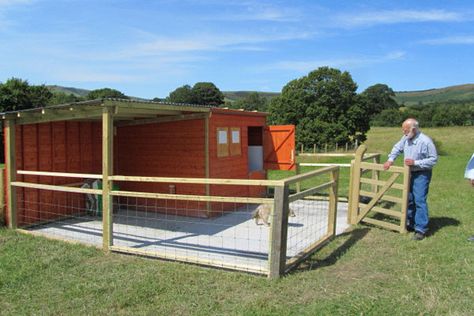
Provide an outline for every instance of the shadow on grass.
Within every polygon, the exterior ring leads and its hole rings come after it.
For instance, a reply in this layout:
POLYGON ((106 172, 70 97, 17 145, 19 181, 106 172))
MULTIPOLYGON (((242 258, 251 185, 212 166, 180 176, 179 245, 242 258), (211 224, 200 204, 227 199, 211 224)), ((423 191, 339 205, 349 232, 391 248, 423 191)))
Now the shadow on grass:
POLYGON ((353 246, 367 234, 370 230, 370 228, 360 228, 344 233, 338 236, 338 238, 346 236, 351 236, 345 241, 329 255, 323 259, 314 258, 314 255, 303 262, 299 266, 293 273, 303 270, 312 270, 332 265, 336 263, 339 259, 342 256, 353 246))
POLYGON ((431 236, 435 234, 439 229, 440 231, 443 227, 450 226, 459 226, 460 222, 456 219, 448 217, 431 217, 429 223, 429 229, 427 233, 427 236, 431 236))

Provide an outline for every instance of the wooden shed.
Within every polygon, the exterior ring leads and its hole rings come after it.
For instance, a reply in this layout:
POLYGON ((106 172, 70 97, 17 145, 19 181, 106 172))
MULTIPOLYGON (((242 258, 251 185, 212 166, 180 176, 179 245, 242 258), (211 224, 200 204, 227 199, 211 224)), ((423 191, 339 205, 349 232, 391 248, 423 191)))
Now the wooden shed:
MULTIPOLYGON (((295 165, 294 140, 294 126, 267 126, 265 113, 190 105, 113 99, 104 99, 19 111, 3 113, 5 135, 6 177, 6 197, 10 196, 6 221, 13 227, 45 221, 71 212, 72 193, 47 190, 48 186, 78 186, 88 178, 95 178, 99 174, 105 185, 109 186, 108 177, 113 175, 120 191, 153 192, 166 194, 261 197, 265 195, 265 188, 260 187, 186 183, 182 178, 227 179, 266 179, 266 169, 293 170, 295 165), (120 176, 142 177, 141 183, 120 181, 120 176), (21 185, 11 186, 15 183, 41 183, 46 190, 21 185), (147 177, 163 177, 166 181, 146 183, 147 177), (63 178, 56 176, 64 172, 63 178), (182 179, 176 183, 173 179, 182 179)), ((227 210, 225 203, 190 201, 181 201, 162 199, 151 207, 156 211, 166 211, 168 203, 174 203, 173 209, 176 214, 197 217, 212 217, 227 210)), ((128 203, 137 207, 150 207, 144 198, 134 197, 128 203)), ((83 198, 79 202, 78 208, 82 208, 83 198)))

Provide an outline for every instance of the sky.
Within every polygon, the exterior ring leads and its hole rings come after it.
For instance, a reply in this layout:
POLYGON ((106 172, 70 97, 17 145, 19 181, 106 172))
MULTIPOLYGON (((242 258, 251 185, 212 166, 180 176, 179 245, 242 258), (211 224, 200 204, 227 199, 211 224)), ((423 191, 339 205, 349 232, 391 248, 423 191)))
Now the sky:
POLYGON ((133 0, 0 0, 0 83, 16 76, 32 84, 58 85, 92 90, 106 87, 116 89, 130 96, 146 98, 165 97, 176 88, 201 82, 212 82, 222 91, 255 91, 278 92, 290 81, 301 77, 323 65, 350 72, 360 91, 380 82, 397 91, 424 90, 474 82, 474 1, 346 1, 328 0, 324 1, 210 0, 133 0))

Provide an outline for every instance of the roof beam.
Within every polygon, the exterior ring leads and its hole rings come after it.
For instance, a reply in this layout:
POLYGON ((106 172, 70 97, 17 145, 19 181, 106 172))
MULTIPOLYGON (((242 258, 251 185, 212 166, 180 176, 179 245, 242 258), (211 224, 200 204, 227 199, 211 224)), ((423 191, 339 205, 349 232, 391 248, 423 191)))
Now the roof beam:
POLYGON ((178 121, 198 119, 202 119, 206 118, 207 114, 205 113, 195 113, 191 114, 183 114, 174 116, 170 116, 148 119, 144 119, 129 121, 121 122, 117 122, 116 125, 117 127, 130 126, 131 126, 160 123, 173 122, 178 121))
POLYGON ((57 109, 53 110, 47 110, 42 113, 30 113, 26 112, 21 114, 16 120, 16 124, 22 125, 29 124, 43 123, 57 121, 61 121, 83 119, 101 118, 103 108, 99 107, 95 109, 83 110, 72 110, 68 109, 65 111, 61 111, 57 109))
POLYGON ((201 106, 183 105, 175 104, 177 105, 154 103, 150 102, 130 101, 108 100, 104 100, 104 106, 116 106, 120 108, 135 108, 157 110, 167 110, 185 112, 210 112, 211 108, 201 106))

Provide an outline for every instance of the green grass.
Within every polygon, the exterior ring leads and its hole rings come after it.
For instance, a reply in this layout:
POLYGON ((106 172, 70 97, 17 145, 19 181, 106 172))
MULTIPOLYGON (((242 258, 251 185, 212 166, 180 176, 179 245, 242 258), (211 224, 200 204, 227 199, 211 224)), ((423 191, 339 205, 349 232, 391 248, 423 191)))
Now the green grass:
MULTIPOLYGON (((474 244, 465 240, 474 233, 474 191, 462 177, 465 165, 474 147, 474 128, 445 128, 423 130, 441 143, 446 153, 435 168, 429 198, 432 234, 425 240, 417 242, 411 240, 410 236, 362 225, 354 227, 352 231, 339 236, 305 262, 295 271, 277 281, 271 281, 263 277, 184 264, 116 254, 105 254, 97 249, 28 236, 0 228, 0 315, 48 314, 114 314, 229 315, 360 315, 471 315, 474 308, 474 244)), ((400 128, 378 128, 370 131, 367 143, 371 152, 383 152, 383 160, 394 142, 400 138, 400 128)))

